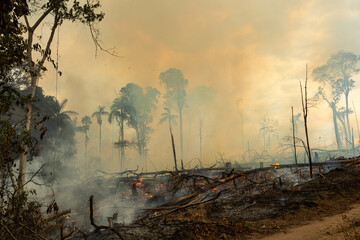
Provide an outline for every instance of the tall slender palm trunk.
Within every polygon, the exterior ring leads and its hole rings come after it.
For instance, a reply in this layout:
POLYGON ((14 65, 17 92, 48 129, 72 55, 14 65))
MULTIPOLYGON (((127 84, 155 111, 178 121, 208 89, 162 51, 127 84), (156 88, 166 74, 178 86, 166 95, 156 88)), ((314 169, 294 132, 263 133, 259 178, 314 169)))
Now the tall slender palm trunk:
POLYGON ((84 156, 85 162, 86 164, 87 158, 87 131, 85 131, 85 135, 84 133, 85 137, 84 146, 84 156))
POLYGON ((125 161, 125 150, 124 152, 125 146, 123 145, 124 143, 124 122, 125 121, 121 120, 120 125, 120 138, 122 145, 120 147, 120 163, 121 169, 124 169, 125 161))
POLYGON ((99 149, 100 163, 100 169, 101 167, 102 160, 101 155, 102 157, 101 152, 101 124, 99 124, 100 128, 100 132, 99 145, 99 149))

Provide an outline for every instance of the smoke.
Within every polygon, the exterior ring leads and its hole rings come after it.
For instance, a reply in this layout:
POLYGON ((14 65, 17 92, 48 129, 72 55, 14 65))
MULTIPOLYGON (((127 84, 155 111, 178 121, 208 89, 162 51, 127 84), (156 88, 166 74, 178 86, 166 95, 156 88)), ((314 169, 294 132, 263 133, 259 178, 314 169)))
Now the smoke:
MULTIPOLYGON (((60 34, 60 67, 63 73, 59 83, 59 99, 69 99, 68 109, 79 112, 80 116, 92 114, 98 105, 104 105, 109 108, 118 91, 128 83, 132 82, 144 87, 149 86, 157 88, 163 93, 165 89, 160 85, 159 74, 172 67, 180 69, 189 81, 187 92, 189 96, 192 90, 200 86, 207 86, 216 90, 216 95, 211 103, 201 106, 202 129, 204 136, 202 144, 203 160, 205 165, 212 165, 218 152, 231 156, 244 153, 249 143, 251 150, 263 151, 259 131, 262 120, 267 117, 279 122, 279 137, 290 135, 291 105, 296 113, 301 111, 300 102, 299 81, 305 79, 305 64, 313 68, 324 64, 330 55, 342 49, 359 55, 360 49, 352 37, 360 35, 359 2, 355 0, 339 2, 335 1, 315 0, 305 2, 284 0, 275 2, 253 1, 155 1, 157 2, 123 0, 102 2, 106 17, 100 25, 102 42, 105 46, 116 47, 119 59, 102 53, 95 59, 91 40, 86 28, 68 24, 61 27, 60 34), (239 106, 240 116, 236 104, 240 98, 239 106), (244 138, 242 138, 242 126, 244 130, 244 138)), ((166 126, 157 124, 162 111, 161 98, 151 126, 156 130, 150 137, 148 160, 148 170, 173 169, 173 164, 169 133, 166 126)), ((334 142, 330 110, 323 102, 319 102, 309 113, 310 142, 316 145, 328 146, 334 142)), ((187 116, 184 122, 184 140, 185 164, 194 159, 199 158, 200 141, 199 136, 200 118, 199 114, 192 114, 191 127, 190 120, 187 116)), ((116 152, 113 148, 113 137, 118 132, 110 124, 104 123, 103 128, 104 171, 120 171, 116 152)), ((89 157, 98 158, 98 124, 92 124, 90 128, 89 157)), ((53 74, 51 70, 40 82, 47 94, 55 93, 53 74)), ((138 164, 142 168, 135 150, 127 150, 128 159, 127 168, 134 170, 138 164)), ((311 96, 315 93, 317 86, 310 78, 309 87, 311 96)), ((359 90, 357 84, 350 98, 356 102, 359 90)), ((173 132, 179 148, 179 130, 177 126, 173 132)), ((79 136, 77 148, 82 149, 83 143, 79 136)), ((78 150, 79 162, 83 158, 82 151, 78 150)), ((355 118, 351 114, 351 125, 355 126, 355 118)), ((131 131, 127 129, 126 135, 134 137, 131 131)), ((303 130, 299 127, 300 138, 303 130)))

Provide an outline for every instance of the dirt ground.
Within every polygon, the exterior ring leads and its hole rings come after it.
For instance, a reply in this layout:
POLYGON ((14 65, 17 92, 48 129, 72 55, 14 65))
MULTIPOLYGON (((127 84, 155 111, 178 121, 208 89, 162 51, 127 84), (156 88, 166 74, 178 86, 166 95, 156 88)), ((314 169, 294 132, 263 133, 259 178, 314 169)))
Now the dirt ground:
POLYGON ((355 239, 360 239, 360 204, 354 204, 350 210, 343 213, 332 216, 326 217, 321 220, 311 221, 302 226, 296 227, 292 227, 284 230, 278 233, 264 237, 260 235, 255 236, 250 239, 275 240, 313 240, 315 239, 320 240, 355 239))

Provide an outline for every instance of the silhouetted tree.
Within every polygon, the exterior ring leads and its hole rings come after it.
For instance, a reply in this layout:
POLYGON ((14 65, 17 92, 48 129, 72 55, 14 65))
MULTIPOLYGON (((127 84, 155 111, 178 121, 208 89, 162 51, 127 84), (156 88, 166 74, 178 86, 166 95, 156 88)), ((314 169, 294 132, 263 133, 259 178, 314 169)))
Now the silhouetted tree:
MULTIPOLYGON (((328 104, 329 106, 332 110, 333 122, 336 140, 338 148, 338 150, 341 150, 342 148, 342 143, 339 132, 337 120, 338 116, 337 110, 337 106, 336 106, 339 101, 339 96, 336 92, 332 92, 333 94, 329 96, 326 94, 323 87, 319 87, 318 91, 316 95, 318 95, 322 97, 328 104)), ((345 132, 346 134, 346 130, 345 128, 345 132)))
POLYGON ((112 104, 111 109, 108 120, 110 124, 115 119, 119 127, 119 133, 118 142, 115 143, 115 146, 118 147, 120 155, 120 168, 123 169, 125 161, 125 149, 129 144, 129 142, 124 139, 124 130, 125 122, 129 120, 129 114, 132 110, 132 106, 130 106, 128 102, 124 97, 122 93, 120 91, 120 96, 115 99, 112 104))
POLYGON ((173 124, 176 125, 176 118, 178 118, 178 116, 172 113, 173 105, 172 101, 168 101, 170 100, 165 96, 164 109, 163 107, 164 111, 161 115, 161 118, 159 122, 160 125, 166 121, 168 122, 170 136, 170 140, 172 147, 174 158, 174 164, 176 172, 178 170, 177 166, 176 155, 175 145, 173 141, 172 126, 173 124))
POLYGON ((304 89, 303 88, 300 80, 301 99, 303 114, 304 123, 304 127, 306 139, 306 150, 309 161, 309 167, 310 177, 312 178, 313 175, 312 170, 312 161, 311 150, 309 142, 308 127, 307 122, 309 106, 308 92, 307 90, 308 84, 307 86, 308 80, 308 67, 306 64, 306 76, 305 80, 304 89))
POLYGON ((351 131, 349 119, 349 113, 350 115, 349 106, 349 101, 348 103, 349 94, 353 87, 355 82, 352 78, 355 73, 359 72, 360 69, 358 64, 360 59, 354 54, 349 52, 339 51, 338 53, 331 56, 325 65, 319 67, 314 69, 312 74, 315 80, 331 86, 334 95, 338 95, 343 94, 345 98, 345 107, 346 127, 347 137, 351 136, 351 131))
POLYGON ((157 98, 160 93, 157 89, 148 86, 145 90, 139 86, 133 83, 129 83, 124 87, 120 91, 124 99, 123 105, 124 104, 128 106, 128 116, 129 114, 128 124, 135 130, 137 139, 136 143, 138 152, 141 158, 144 158, 146 155, 146 146, 149 140, 149 135, 153 130, 149 125, 153 120, 151 114, 152 110, 156 109, 157 98))
POLYGON ((105 106, 98 106, 98 110, 93 113, 92 116, 92 117, 96 117, 97 121, 98 125, 99 123, 99 128, 100 132, 99 133, 99 149, 100 163, 101 165, 101 132, 102 120, 102 116, 110 115, 109 114, 109 113, 105 111, 105 106))
POLYGON ((80 128, 81 130, 84 134, 84 159, 86 163, 87 157, 87 145, 89 140, 88 133, 90 126, 92 123, 91 118, 87 115, 83 117, 81 121, 82 125, 80 128))
POLYGON ((262 133, 264 137, 264 149, 266 149, 266 146, 268 146, 268 150, 270 150, 271 142, 271 136, 278 136, 278 122, 270 118, 266 118, 262 121, 260 129, 260 133, 262 133), (267 139, 267 145, 266 143, 266 137, 267 139))
POLYGON ((180 143, 181 159, 181 163, 183 169, 183 136, 182 125, 183 127, 182 116, 183 110, 185 103, 186 97, 186 93, 185 89, 188 83, 188 80, 184 78, 183 74, 180 70, 173 68, 171 68, 166 71, 161 73, 159 77, 160 78, 160 82, 165 85, 166 89, 166 96, 168 97, 168 101, 173 101, 177 107, 178 112, 179 114, 180 136, 180 143))

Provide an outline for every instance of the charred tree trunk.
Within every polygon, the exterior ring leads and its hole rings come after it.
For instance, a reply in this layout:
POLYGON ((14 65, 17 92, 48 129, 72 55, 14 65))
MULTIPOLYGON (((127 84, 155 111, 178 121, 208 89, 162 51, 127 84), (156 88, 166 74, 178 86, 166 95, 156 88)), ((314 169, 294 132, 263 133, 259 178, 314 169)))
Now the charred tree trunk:
POLYGON ((174 139, 172 132, 172 131, 171 127, 169 127, 171 139, 172 145, 173 155, 175 167, 175 171, 178 171, 177 165, 176 154, 174 139))
POLYGON ((293 140, 294 152, 294 156, 295 164, 297 164, 297 159, 296 146, 295 137, 296 139, 295 134, 295 126, 294 119, 293 106, 291 107, 292 111, 292 126, 293 140))
POLYGON ((311 152, 309 143, 308 128, 307 124, 308 110, 308 104, 307 91, 308 73, 308 68, 306 64, 306 76, 304 90, 304 95, 301 83, 300 81, 301 95, 302 105, 304 121, 304 125, 306 138, 307 148, 307 153, 309 161, 310 178, 311 177, 312 179, 312 163, 311 152))

